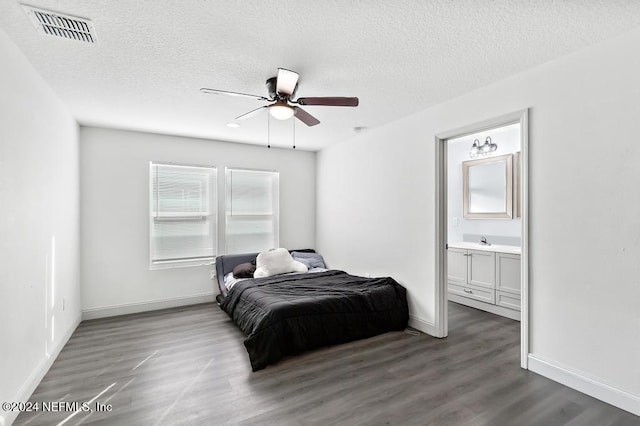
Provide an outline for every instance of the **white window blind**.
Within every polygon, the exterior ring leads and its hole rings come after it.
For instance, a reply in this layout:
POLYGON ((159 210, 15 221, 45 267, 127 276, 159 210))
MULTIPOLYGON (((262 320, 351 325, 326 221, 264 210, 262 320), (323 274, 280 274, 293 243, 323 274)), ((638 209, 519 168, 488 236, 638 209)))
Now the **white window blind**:
POLYGON ((216 169, 212 167, 199 167, 182 165, 155 163, 151 162, 150 167, 150 262, 152 268, 172 266, 186 266, 203 263, 214 258, 216 254, 217 238, 217 226, 216 169))
POLYGON ((279 247, 279 173, 275 172, 235 169, 226 168, 226 209, 225 236, 226 254, 257 252, 279 247))

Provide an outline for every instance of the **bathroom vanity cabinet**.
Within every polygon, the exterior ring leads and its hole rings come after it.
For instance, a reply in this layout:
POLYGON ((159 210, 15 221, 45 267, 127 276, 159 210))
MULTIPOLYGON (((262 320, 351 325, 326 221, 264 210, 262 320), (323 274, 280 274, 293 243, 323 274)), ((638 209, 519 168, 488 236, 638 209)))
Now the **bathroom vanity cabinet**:
POLYGON ((520 320, 520 289, 521 285, 520 248, 514 246, 488 245, 484 246, 476 243, 456 243, 448 245, 448 292, 449 300, 510 318, 520 320))

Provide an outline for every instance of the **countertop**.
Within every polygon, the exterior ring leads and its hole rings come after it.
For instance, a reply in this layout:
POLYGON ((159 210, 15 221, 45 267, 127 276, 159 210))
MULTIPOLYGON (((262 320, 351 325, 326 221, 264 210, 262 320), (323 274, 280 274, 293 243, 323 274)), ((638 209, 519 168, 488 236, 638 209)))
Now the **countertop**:
POLYGON ((489 245, 484 245, 479 243, 467 242, 456 242, 454 243, 448 243, 448 247, 450 248, 469 249, 483 251, 497 252, 513 254, 521 254, 521 246, 501 245, 497 245, 493 244, 489 245))

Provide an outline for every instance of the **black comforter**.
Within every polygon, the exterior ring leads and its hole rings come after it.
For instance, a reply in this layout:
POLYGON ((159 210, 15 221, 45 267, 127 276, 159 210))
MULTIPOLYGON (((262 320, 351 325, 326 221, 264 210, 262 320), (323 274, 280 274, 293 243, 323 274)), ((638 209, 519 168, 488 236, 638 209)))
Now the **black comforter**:
POLYGON ((250 279, 239 282, 231 289, 221 305, 247 336, 244 344, 249 354, 252 370, 256 371, 276 362, 284 356, 299 353, 305 350, 369 337, 386 332, 406 328, 408 321, 408 309, 405 288, 391 278, 367 278, 350 275, 342 271, 332 270, 324 272, 275 276, 266 278, 250 279))

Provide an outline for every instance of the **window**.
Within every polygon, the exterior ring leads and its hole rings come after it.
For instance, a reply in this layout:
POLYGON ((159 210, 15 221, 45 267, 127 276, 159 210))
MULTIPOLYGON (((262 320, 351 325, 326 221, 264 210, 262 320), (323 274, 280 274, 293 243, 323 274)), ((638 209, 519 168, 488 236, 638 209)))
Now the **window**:
POLYGON ((235 169, 226 169, 226 211, 225 236, 226 254, 258 252, 278 247, 279 243, 279 174, 275 172, 235 169))
POLYGON ((207 263, 215 257, 217 242, 217 224, 216 169, 212 167, 201 167, 151 162, 150 167, 150 264, 152 269, 167 267, 197 265, 207 263))

